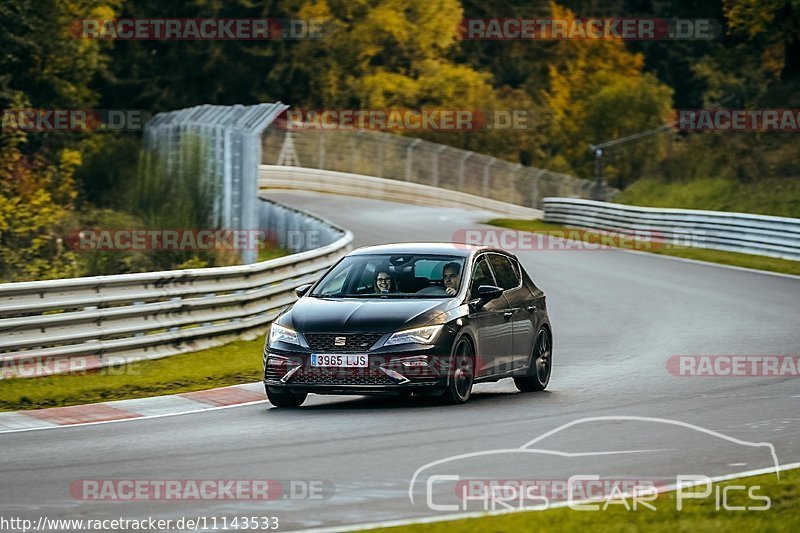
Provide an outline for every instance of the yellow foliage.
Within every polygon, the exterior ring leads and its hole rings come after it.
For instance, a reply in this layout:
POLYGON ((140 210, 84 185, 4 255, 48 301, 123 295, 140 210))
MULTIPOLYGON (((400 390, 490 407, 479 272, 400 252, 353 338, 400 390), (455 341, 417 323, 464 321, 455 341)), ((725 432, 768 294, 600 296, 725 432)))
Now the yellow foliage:
MULTIPOLYGON (((550 85, 543 95, 543 100, 550 113, 549 130, 549 142, 560 148, 561 162, 567 160, 579 163, 571 171, 587 177, 591 175, 592 156, 589 152, 589 144, 605 141, 652 128, 665 123, 671 111, 671 90, 650 75, 643 73, 644 59, 642 54, 629 52, 620 38, 565 40, 557 42, 555 58, 548 66, 550 85)), ((552 18, 574 20, 574 14, 568 9, 551 2, 552 18)), ((625 173, 625 169, 608 167, 609 174, 625 173)), ((632 161, 628 168, 638 168, 637 164, 632 161)))
POLYGON ((75 254, 62 250, 63 244, 59 239, 59 228, 65 221, 75 195, 72 173, 80 161, 80 155, 71 150, 64 150, 58 167, 48 164, 40 157, 27 158, 15 148, 6 148, 0 152, 0 261, 0 279, 7 281, 31 280, 70 276, 76 273, 75 254))

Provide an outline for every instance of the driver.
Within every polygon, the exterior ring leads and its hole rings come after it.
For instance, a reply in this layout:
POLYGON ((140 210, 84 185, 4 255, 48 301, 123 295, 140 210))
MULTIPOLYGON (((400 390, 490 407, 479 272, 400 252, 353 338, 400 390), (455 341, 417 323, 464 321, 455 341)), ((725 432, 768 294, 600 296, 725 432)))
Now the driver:
POLYGON ((443 283, 445 288, 445 292, 450 295, 454 295, 457 294, 460 284, 460 264, 453 262, 446 264, 443 268, 443 283))
POLYGON ((444 293, 451 296, 456 295, 459 289, 460 283, 460 278, 461 266, 455 262, 451 262, 444 265, 443 270, 443 285, 441 286, 434 285, 426 287, 418 291, 417 294, 440 294, 444 293))

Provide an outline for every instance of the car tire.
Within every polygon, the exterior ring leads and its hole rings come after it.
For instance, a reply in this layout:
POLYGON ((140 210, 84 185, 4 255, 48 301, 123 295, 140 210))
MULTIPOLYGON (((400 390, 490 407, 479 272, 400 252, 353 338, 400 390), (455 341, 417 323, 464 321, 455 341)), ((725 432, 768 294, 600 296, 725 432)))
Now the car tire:
POLYGON ((298 407, 307 399, 307 393, 294 393, 290 391, 278 391, 272 390, 268 387, 265 387, 268 400, 274 407, 298 407))
POLYGON ((470 398, 474 382, 475 368, 475 358, 474 350, 471 343, 467 337, 462 337, 456 342, 451 361, 450 375, 447 386, 441 399, 448 404, 460 404, 465 402, 470 398))
POLYGON ((537 334, 536 342, 534 343, 528 375, 520 377, 514 377, 514 382, 517 389, 523 392, 532 392, 545 390, 549 382, 552 371, 552 339, 549 332, 546 328, 541 328, 537 334))

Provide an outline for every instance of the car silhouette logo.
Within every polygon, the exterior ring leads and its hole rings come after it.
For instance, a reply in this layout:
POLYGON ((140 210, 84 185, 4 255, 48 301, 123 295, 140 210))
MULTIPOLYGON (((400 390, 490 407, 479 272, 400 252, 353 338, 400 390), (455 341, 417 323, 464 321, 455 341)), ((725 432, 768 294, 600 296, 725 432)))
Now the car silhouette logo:
POLYGON ((335 337, 334 341, 334 345, 337 346, 345 346, 346 344, 346 337, 335 337))

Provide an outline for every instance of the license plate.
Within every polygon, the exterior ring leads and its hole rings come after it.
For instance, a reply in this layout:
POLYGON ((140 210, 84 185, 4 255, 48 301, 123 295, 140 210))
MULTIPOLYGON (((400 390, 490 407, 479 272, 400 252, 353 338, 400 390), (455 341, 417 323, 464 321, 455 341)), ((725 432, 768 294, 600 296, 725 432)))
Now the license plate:
POLYGON ((311 354, 311 366, 316 367, 368 367, 368 356, 365 354, 360 355, 342 354, 311 354))

